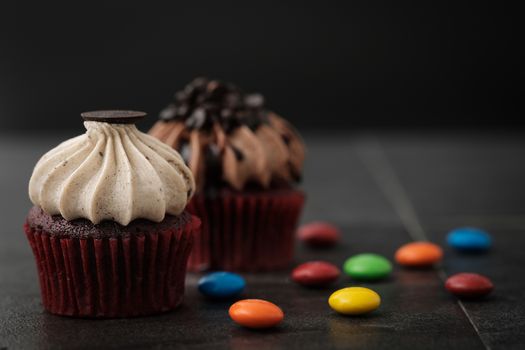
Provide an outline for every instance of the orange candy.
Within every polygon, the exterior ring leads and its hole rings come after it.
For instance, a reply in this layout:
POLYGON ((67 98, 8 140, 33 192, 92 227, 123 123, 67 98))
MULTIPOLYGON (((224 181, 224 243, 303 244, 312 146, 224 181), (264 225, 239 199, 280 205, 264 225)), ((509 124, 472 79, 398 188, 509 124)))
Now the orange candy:
POLYGON ((395 254, 395 259, 400 265, 416 267, 420 267, 432 265, 440 261, 443 255, 442 249, 438 245, 428 242, 415 242, 406 244, 400 247, 395 254))
POLYGON ((240 325, 250 328, 267 328, 275 326, 283 320, 284 314, 282 310, 276 305, 267 301, 259 299, 245 299, 237 302, 232 305, 229 310, 229 314, 233 321, 234 321, 240 325))

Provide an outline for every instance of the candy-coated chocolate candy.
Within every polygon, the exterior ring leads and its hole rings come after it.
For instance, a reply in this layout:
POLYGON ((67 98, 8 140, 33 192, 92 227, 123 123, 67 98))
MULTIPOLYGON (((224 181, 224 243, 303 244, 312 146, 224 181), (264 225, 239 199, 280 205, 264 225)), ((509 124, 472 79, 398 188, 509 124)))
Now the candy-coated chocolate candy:
POLYGON ((312 246, 332 246, 336 244, 340 239, 341 234, 339 229, 333 225, 325 222, 312 222, 302 226, 298 229, 297 234, 298 238, 305 243, 312 246))
POLYGON ((226 298, 234 296, 242 292, 245 287, 245 280, 240 275, 229 272, 214 272, 202 277, 199 281, 198 288, 201 293, 212 298, 226 298))
POLYGON ((267 328, 275 326, 283 320, 284 314, 282 310, 276 305, 267 301, 259 299, 246 299, 237 302, 232 305, 229 310, 229 314, 233 321, 245 327, 252 328, 267 328))
POLYGON ((349 315, 358 315, 370 312, 378 308, 381 302, 380 296, 374 291, 370 289, 362 287, 348 287, 350 288, 345 288, 335 291, 329 298, 328 303, 332 309, 342 314, 349 315))
POLYGON ((484 296, 488 294, 493 290, 494 286, 490 279, 486 277, 479 274, 473 273, 459 273, 449 277, 446 281, 445 286, 448 291, 455 295, 459 297, 479 297, 484 296))
POLYGON ((361 280, 375 280, 384 278, 389 275, 392 269, 391 263, 384 257, 377 254, 365 253, 356 255, 346 260, 343 266, 344 272, 354 279, 361 280))
POLYGON ((292 280, 299 284, 307 286, 325 286, 337 280, 340 274, 340 271, 338 267, 330 263, 322 261, 310 261, 297 266, 292 272, 291 276, 292 280))
POLYGON ((465 251, 483 251, 489 249, 491 245, 492 241, 490 234, 485 231, 475 228, 467 227, 454 229, 448 233, 447 240, 448 244, 454 248, 465 251))
POLYGON ((438 245, 428 242, 414 242, 403 245, 397 251, 395 255, 395 260, 401 265, 415 267, 423 267, 432 265, 440 261, 443 255, 442 249, 438 245))

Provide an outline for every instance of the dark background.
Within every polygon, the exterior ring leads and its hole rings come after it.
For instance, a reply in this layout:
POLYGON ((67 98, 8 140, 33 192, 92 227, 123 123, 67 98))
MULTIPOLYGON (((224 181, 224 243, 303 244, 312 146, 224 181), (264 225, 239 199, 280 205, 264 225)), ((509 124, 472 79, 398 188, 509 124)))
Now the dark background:
POLYGON ((203 75, 235 82, 246 90, 262 92, 267 98, 269 106, 303 129, 382 128, 428 127, 433 128, 516 128, 524 111, 517 90, 523 83, 521 12, 502 2, 468 4, 421 1, 408 2, 390 1, 209 1, 171 1, 161 5, 148 2, 120 1, 96 5, 92 2, 49 3, 20 1, 13 4, 0 4, 0 131, 34 129, 81 129, 79 113, 87 110, 113 108, 130 108, 144 110, 153 115, 142 127, 152 124, 157 114, 170 100, 173 93, 194 77, 203 75))

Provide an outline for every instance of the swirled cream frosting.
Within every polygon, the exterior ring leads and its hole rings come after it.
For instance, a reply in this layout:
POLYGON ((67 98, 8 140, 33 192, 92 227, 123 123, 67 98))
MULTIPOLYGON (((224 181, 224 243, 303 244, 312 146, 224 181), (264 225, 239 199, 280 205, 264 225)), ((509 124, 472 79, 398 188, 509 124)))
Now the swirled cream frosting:
POLYGON ((40 206, 48 215, 60 215, 68 220, 82 218, 87 219, 96 224, 104 220, 109 220, 125 225, 136 219, 146 219, 157 222, 162 221, 166 214, 177 215, 181 213, 194 192, 195 182, 190 170, 176 151, 154 138, 141 132, 132 124, 118 124, 94 121, 84 121, 87 133, 66 141, 44 155, 35 166, 29 185, 29 196, 34 205, 40 206))
POLYGON ((290 186, 300 181, 305 153, 305 148, 300 136, 286 120, 265 108, 263 95, 255 94, 246 94, 234 85, 204 78, 197 78, 183 89, 175 94, 175 101, 161 112, 160 119, 148 133, 179 151, 195 176, 198 191, 211 187, 227 186, 237 190, 242 190, 251 186, 256 186, 264 189, 290 186))

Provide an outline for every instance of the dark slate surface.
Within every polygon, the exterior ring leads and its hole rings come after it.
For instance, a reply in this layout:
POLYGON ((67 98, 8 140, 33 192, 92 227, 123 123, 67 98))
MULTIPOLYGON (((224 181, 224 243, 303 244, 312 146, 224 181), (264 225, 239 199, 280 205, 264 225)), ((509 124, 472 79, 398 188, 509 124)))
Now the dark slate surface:
POLYGON ((525 137, 519 135, 491 134, 454 134, 444 137, 439 134, 425 135, 423 142, 421 136, 412 134, 401 137, 383 137, 380 142, 415 207, 422 222, 452 220, 460 224, 466 221, 481 224, 501 224, 506 225, 516 221, 522 228, 525 221, 525 186, 520 185, 525 177, 525 137))
POLYGON ((495 348, 510 348, 524 346, 525 337, 525 279, 515 277, 523 275, 521 271, 525 260, 525 186, 520 185, 525 177, 525 138, 505 135, 470 135, 456 135, 445 138, 434 135, 419 143, 419 147, 410 147, 414 142, 414 136, 406 138, 401 142, 397 139, 382 138, 381 144, 413 205, 428 238, 445 247, 445 257, 443 268, 447 275, 462 272, 474 272, 483 274, 492 279, 496 287, 494 294, 482 301, 462 301, 464 306, 486 345, 495 348), (487 254, 467 254, 458 252, 446 246, 446 236, 449 231, 458 226, 477 226, 490 231, 495 239, 493 248, 487 254), (415 169, 413 164, 419 164, 421 168, 415 169))
POLYGON ((266 349, 389 348, 446 349, 521 348, 525 343, 525 282, 519 278, 525 259, 523 252, 525 237, 525 190, 521 184, 524 174, 525 138, 515 135, 389 135, 376 136, 363 135, 319 137, 306 137, 309 147, 305 187, 309 197, 303 220, 324 219, 338 223, 344 230, 344 243, 334 249, 317 251, 298 246, 296 262, 322 258, 340 265, 347 256, 361 252, 377 252, 391 258, 399 245, 412 239, 416 230, 442 245, 448 229, 456 225, 481 224, 490 229, 496 239, 494 249, 487 255, 461 255, 446 248, 446 258, 440 270, 407 270, 396 267, 390 280, 367 284, 382 296, 382 305, 376 312, 364 317, 343 317, 332 312, 327 305, 327 297, 336 288, 356 284, 342 277, 336 286, 325 289, 305 289, 290 283, 287 272, 246 275, 248 287, 244 296, 263 298, 277 302, 286 313, 285 322, 275 330, 259 331, 242 329, 231 322, 226 313, 231 302, 210 302, 200 296, 195 287, 198 276, 189 275, 185 303, 175 312, 158 316, 133 319, 96 321, 64 318, 47 314, 41 309, 36 273, 31 253, 21 230, 21 224, 30 205, 27 199, 27 183, 32 167, 40 155, 64 137, 24 138, 4 135, 0 136, 0 221, 0 348, 18 349, 103 348, 266 349), (480 272, 492 278, 496 285, 495 294, 486 300, 459 303, 443 289, 441 273, 448 274, 466 270, 480 272))
MULTIPOLYGON (((477 301, 462 301, 474 323, 478 329, 484 342, 494 348, 501 348, 506 349, 515 347, 519 344, 523 345, 525 340, 525 281, 522 270, 524 265, 525 230, 501 230, 495 229, 490 231, 496 239, 492 250, 487 254, 468 254, 460 253, 447 247, 445 251, 445 259, 443 267, 448 275, 461 272, 473 272, 485 275, 491 279, 495 285, 494 293, 487 300, 477 301)), ((435 241, 445 246, 446 230, 429 230, 430 238, 435 241)))

